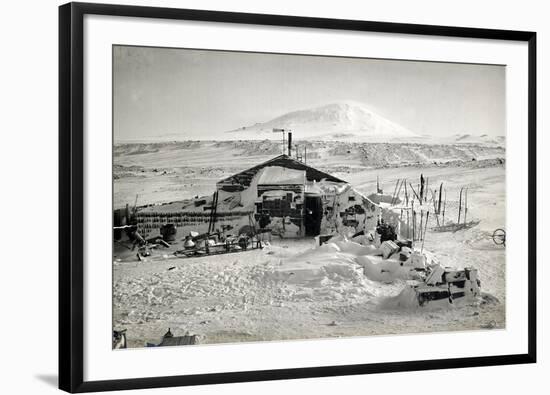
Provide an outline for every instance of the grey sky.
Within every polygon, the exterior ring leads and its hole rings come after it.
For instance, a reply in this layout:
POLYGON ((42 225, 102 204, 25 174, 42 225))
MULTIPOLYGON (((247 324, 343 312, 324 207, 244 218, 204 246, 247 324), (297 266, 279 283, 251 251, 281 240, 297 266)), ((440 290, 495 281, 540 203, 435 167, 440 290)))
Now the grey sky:
POLYGON ((154 136, 183 134, 191 139, 218 138, 222 132, 269 120, 287 112, 345 100, 364 102, 380 114, 416 133, 443 136, 459 133, 505 135, 505 67, 495 66, 308 56, 136 47, 114 47, 114 128, 115 140, 137 140, 154 136))

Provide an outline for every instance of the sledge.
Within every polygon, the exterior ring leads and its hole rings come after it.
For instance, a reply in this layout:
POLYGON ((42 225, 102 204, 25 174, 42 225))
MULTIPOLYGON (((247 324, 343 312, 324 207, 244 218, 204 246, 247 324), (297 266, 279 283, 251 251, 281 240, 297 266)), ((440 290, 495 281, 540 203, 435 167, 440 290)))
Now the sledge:
MULTIPOLYGON (((452 222, 445 224, 445 207, 443 213, 443 224, 439 226, 439 220, 438 222, 438 226, 432 228, 433 231, 438 232, 455 232, 471 228, 477 226, 480 222, 479 220, 475 220, 467 221, 466 218, 468 211, 468 188, 461 188, 459 196, 459 200, 458 219, 456 223, 452 222), (461 215, 463 212, 463 219, 461 223, 461 215)), ((441 204, 441 198, 439 201, 439 208, 441 204)), ((441 195, 441 186, 440 188, 440 197, 441 195)), ((446 200, 445 203, 446 206, 446 200)))
POLYGON ((262 249, 263 247, 261 240, 257 239, 256 237, 252 238, 245 236, 240 236, 238 237, 229 237, 223 242, 215 242, 211 239, 205 240, 199 247, 187 248, 175 251, 174 255, 181 258, 190 257, 197 257, 242 252, 250 250, 262 249))
POLYGON ((455 232, 471 228, 476 226, 481 222, 478 220, 472 220, 474 221, 469 221, 465 223, 447 223, 449 224, 433 227, 432 226, 432 230, 436 232, 455 232))
POLYGON ((160 343, 156 344, 147 342, 145 347, 156 347, 175 346, 190 345, 194 345, 199 344, 199 335, 191 335, 187 334, 183 336, 174 336, 169 328, 167 332, 163 336, 160 343))

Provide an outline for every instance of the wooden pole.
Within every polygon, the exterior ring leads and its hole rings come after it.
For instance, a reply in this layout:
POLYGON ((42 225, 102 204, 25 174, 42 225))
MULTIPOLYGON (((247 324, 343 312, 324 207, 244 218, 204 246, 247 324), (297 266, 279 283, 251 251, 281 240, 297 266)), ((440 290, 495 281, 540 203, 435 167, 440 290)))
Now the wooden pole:
POLYGON ((464 224, 466 224, 466 220, 468 208, 468 188, 466 188, 465 191, 465 200, 464 217, 464 224))
POLYGON ((409 211, 407 208, 407 239, 410 239, 410 224, 409 215, 409 211))
POLYGON ((420 214, 421 214, 420 219, 420 236, 419 240, 423 240, 423 235, 422 231, 423 227, 423 216, 422 203, 421 201, 421 205, 420 214))
POLYGON ((210 218, 208 230, 208 234, 214 231, 215 229, 215 225, 217 212, 218 196, 218 191, 217 189, 213 196, 212 203, 210 218))
POLYGON ((413 208, 412 215, 413 225, 412 229, 413 233, 413 241, 417 240, 416 239, 416 213, 413 208))
POLYGON ((424 199, 424 177, 421 173, 420 176, 420 204, 422 204, 422 202, 424 199))
POLYGON ((394 190, 394 192, 392 196, 392 199, 390 203, 392 206, 394 203, 398 188, 400 184, 401 179, 398 179, 396 185, 396 186, 394 190))
POLYGON ((458 219, 457 224, 460 224, 461 213, 462 209, 462 200, 463 188, 461 188, 459 196, 459 202, 458 219))
POLYGON ((132 217, 136 217, 135 216, 137 209, 138 194, 136 194, 136 196, 134 206, 132 212, 132 217))
MULTIPOLYGON (((425 234, 428 222, 429 212, 427 212, 426 219, 426 221, 424 233, 425 234)), ((422 239, 421 253, 423 252, 424 242, 425 238, 422 239)))
POLYGON ((396 194, 392 200, 392 205, 394 205, 398 202, 397 201, 399 198, 400 193, 404 180, 402 180, 404 179, 400 180, 398 189, 397 190, 396 194))
MULTIPOLYGON (((437 189, 435 189, 433 193, 433 197, 434 213, 436 217, 437 226, 440 226, 439 221, 439 214, 437 210, 437 203, 436 203, 438 199, 437 198, 437 189)), ((440 201, 440 198, 439 199, 440 201)))
POLYGON ((397 190, 397 188, 400 180, 399 178, 396 182, 396 184, 394 188, 394 190, 392 194, 392 199, 391 201, 393 205, 393 200, 396 192, 397 190))
POLYGON ((403 178, 397 192, 395 204, 397 204, 397 200, 401 200, 399 198, 401 191, 402 187, 406 180, 404 179, 403 178))
POLYGON ((446 205, 446 190, 445 188, 444 195, 444 200, 443 213, 442 224, 444 227, 445 223, 445 219, 446 205))
POLYGON ((439 199, 438 203, 437 214, 440 214, 441 212, 441 207, 442 193, 443 183, 440 184, 439 193, 439 199))
POLYGON ((412 227, 413 234, 412 236, 414 241, 416 238, 416 214, 414 206, 415 200, 414 202, 414 197, 411 201, 411 213, 412 227))
POLYGON ((426 190, 425 197, 425 202, 427 202, 427 191, 429 190, 428 186, 428 182, 429 178, 427 177, 426 176, 425 183, 425 192, 426 190))
POLYGON ((418 239, 417 224, 417 213, 414 208, 414 198, 412 201, 412 206, 413 224, 413 240, 417 240, 418 239))
POLYGON ((130 204, 126 203, 125 216, 126 219, 125 224, 130 224, 130 214, 129 205, 130 204))
POLYGON ((414 188, 410 182, 409 185, 414 195, 419 201, 421 201, 420 197, 418 195, 414 189, 414 188))

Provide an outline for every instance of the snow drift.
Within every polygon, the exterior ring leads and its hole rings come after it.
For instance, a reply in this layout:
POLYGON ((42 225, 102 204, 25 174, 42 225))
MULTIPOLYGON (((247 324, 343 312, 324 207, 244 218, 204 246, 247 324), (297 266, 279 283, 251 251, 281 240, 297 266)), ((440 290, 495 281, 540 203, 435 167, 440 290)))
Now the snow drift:
MULTIPOLYGON (((420 286, 421 292, 434 293, 440 292, 447 285, 430 288, 430 279, 448 273, 462 279, 465 271, 453 271, 448 268, 443 268, 432 254, 408 249, 409 254, 406 260, 400 259, 398 252, 386 259, 381 256, 381 249, 368 242, 361 236, 351 240, 341 236, 336 236, 328 242, 320 246, 316 246, 300 254, 292 256, 282 253, 280 264, 271 274, 271 278, 276 281, 281 281, 301 289, 300 295, 315 295, 322 292, 337 300, 346 298, 350 295, 372 297, 379 297, 372 301, 383 309, 415 309, 424 306, 416 289, 420 286)), ((426 303, 432 308, 446 308, 452 306, 454 302, 451 297, 426 303)), ((476 302, 477 292, 462 299, 456 299, 462 304, 476 302)), ((275 249, 269 252, 276 255, 282 252, 275 249)), ((454 288, 449 284, 449 292, 454 288)))

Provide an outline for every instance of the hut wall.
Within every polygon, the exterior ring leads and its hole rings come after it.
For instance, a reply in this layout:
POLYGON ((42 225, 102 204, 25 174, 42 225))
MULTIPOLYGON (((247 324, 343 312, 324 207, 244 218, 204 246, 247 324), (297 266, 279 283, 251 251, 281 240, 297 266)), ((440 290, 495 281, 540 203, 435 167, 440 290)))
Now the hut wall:
POLYGON ((361 231, 370 231, 376 228, 377 222, 381 212, 380 207, 364 197, 364 196, 349 185, 341 191, 334 190, 325 192, 322 196, 324 209, 323 218, 321 226, 321 233, 328 233, 337 232, 343 234, 352 234, 361 231))
MULTIPOLYGON (((159 212, 137 213, 136 216, 138 224, 138 229, 140 233, 151 237, 156 235, 160 235, 160 228, 167 223, 171 223, 175 225, 177 229, 177 237, 182 237, 186 235, 191 231, 196 231, 202 234, 208 230, 210 219, 210 211, 204 212, 175 212, 165 213, 159 212)), ((234 229, 227 231, 227 234, 236 234, 242 226, 249 224, 249 214, 253 214, 253 211, 233 211, 229 212, 217 212, 215 227, 217 229, 224 225, 230 225, 234 229)))
POLYGON ((304 233, 303 222, 304 185, 258 185, 257 188, 256 213, 255 218, 258 222, 261 214, 268 214, 272 222, 265 228, 273 230, 272 232, 286 238, 302 237, 304 233))

